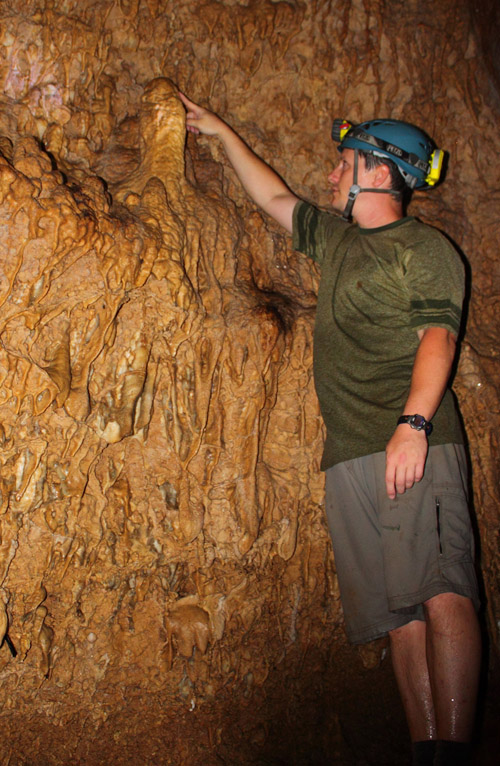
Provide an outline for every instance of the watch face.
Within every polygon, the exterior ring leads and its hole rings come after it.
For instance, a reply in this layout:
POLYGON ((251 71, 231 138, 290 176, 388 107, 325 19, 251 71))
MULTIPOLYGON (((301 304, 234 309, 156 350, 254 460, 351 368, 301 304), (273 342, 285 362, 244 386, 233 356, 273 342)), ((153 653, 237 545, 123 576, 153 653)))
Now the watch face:
POLYGON ((426 423, 425 419, 423 416, 419 415, 414 415, 411 420, 411 424, 415 429, 419 430, 423 429, 426 423))

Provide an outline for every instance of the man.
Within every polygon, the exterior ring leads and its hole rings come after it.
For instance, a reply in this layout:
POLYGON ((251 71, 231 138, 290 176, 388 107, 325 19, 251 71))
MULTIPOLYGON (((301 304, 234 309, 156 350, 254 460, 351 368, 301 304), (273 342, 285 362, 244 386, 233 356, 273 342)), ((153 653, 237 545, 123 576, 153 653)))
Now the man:
POLYGON ((327 433, 321 469, 326 470, 326 509, 334 550, 348 637, 359 644, 389 634, 393 665, 412 739, 414 764, 469 764, 480 660, 480 636, 476 612, 478 601, 473 562, 473 545, 465 491, 467 480, 461 432, 448 382, 454 355, 463 297, 463 266, 454 250, 439 232, 403 214, 405 192, 434 184, 439 177, 441 154, 418 128, 395 120, 375 120, 355 127, 346 122, 334 124, 341 157, 328 178, 332 188, 332 207, 344 217, 327 214, 298 199, 272 169, 257 157, 223 120, 179 94, 187 110, 187 130, 218 136, 244 188, 260 207, 293 234, 294 247, 319 262, 321 273, 314 341, 315 383, 327 433))

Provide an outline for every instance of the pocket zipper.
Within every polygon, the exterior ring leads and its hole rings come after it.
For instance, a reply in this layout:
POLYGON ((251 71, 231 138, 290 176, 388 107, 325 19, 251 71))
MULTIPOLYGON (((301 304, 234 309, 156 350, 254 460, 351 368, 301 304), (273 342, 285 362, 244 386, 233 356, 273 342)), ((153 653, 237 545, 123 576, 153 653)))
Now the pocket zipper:
POLYGON ((440 524, 440 502, 439 498, 436 498, 436 516, 437 530, 439 545, 439 551, 441 555, 443 553, 441 541, 441 536, 440 531, 441 533, 440 524))

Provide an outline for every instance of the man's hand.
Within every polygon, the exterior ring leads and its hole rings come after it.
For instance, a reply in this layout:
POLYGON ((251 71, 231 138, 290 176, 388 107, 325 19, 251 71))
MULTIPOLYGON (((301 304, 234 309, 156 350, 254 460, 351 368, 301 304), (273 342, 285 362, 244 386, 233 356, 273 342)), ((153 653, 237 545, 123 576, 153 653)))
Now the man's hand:
POLYGON ((217 115, 189 100, 180 90, 178 94, 187 111, 186 118, 186 129, 191 132, 197 134, 201 133, 207 135, 218 135, 221 127, 224 123, 217 115))
POLYGON ((390 499, 395 499, 397 494, 401 494, 412 487, 414 483, 421 480, 423 476, 428 447, 427 437, 424 430, 420 431, 411 428, 409 424, 402 424, 397 427, 386 448, 386 472, 385 477, 387 494, 390 499))
POLYGON ((284 227, 288 231, 292 233, 293 211, 298 199, 290 190, 276 172, 253 152, 250 148, 227 123, 215 114, 189 100, 183 93, 179 91, 179 97, 186 108, 186 126, 188 131, 218 137, 222 143, 228 158, 244 188, 257 205, 284 227))

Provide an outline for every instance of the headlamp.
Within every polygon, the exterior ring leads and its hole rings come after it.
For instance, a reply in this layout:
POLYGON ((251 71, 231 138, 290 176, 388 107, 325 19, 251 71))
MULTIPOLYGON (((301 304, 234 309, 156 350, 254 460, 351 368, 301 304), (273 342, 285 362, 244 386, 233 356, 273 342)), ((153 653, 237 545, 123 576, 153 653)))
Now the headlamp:
POLYGON ((332 125, 331 136, 333 140, 338 143, 342 142, 344 138, 347 133, 353 126, 353 124, 344 119, 335 119, 332 125))
POLYGON ((440 149, 437 149, 433 151, 430 159, 429 172, 426 178, 426 183, 430 186, 434 186, 439 180, 441 175, 444 158, 444 151, 440 149))

